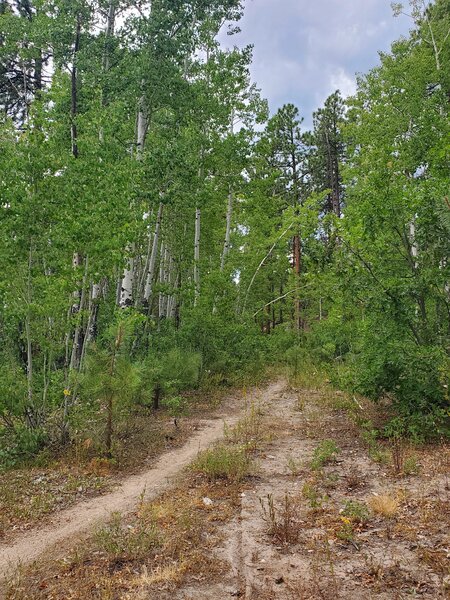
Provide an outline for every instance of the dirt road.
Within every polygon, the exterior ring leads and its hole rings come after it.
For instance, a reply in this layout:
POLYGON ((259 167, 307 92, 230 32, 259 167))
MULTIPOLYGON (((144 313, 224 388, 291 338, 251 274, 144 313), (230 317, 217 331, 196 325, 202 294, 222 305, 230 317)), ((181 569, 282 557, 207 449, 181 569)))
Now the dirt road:
POLYGON ((125 512, 133 510, 141 495, 145 493, 145 500, 151 500, 171 485, 171 480, 175 476, 194 459, 198 452, 222 437, 224 430, 224 423, 232 424, 236 417, 203 421, 201 430, 182 447, 168 452, 159 458, 153 468, 123 480, 119 488, 106 495, 82 502, 58 514, 51 523, 43 528, 22 535, 9 545, 0 547, 0 580, 19 564, 28 564, 45 553, 58 554, 67 542, 73 544, 74 538, 93 529, 97 525, 105 520, 114 512, 125 512))

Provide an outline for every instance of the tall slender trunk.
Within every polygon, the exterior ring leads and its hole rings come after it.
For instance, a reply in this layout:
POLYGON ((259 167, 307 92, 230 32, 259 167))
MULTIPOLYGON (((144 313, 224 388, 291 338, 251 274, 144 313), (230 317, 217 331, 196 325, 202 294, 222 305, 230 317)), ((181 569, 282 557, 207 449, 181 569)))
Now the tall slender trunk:
POLYGON ((25 327, 27 350, 27 391, 28 401, 27 412, 26 414, 29 427, 35 427, 35 417, 33 407, 33 365, 32 342, 31 333, 30 312, 30 308, 32 300, 31 295, 31 274, 33 257, 32 244, 30 244, 28 265, 27 284, 27 312, 25 320, 25 327))
MULTIPOLYGON (((293 237, 293 267, 296 278, 297 283, 295 284, 299 287, 300 283, 301 269, 301 246, 300 235, 298 234, 293 237)), ((301 303, 299 290, 297 290, 294 301, 295 307, 295 327, 298 331, 302 328, 301 309, 301 303)))
POLYGON ((72 154, 76 159, 78 156, 78 145, 77 122, 76 124, 78 109, 78 101, 77 78, 77 55, 80 47, 81 27, 81 15, 77 15, 77 19, 75 39, 73 53, 73 61, 71 75, 71 132, 72 154))
POLYGON ((148 269, 144 294, 144 302, 148 307, 149 313, 151 309, 153 284, 155 275, 156 262, 158 253, 160 233, 164 207, 163 203, 160 203, 157 216, 151 254, 148 269))
MULTIPOLYGON (((436 68, 439 72, 441 70, 440 55, 442 51, 442 47, 439 50, 436 39, 429 15, 428 11, 429 10, 425 9, 424 14, 425 18, 430 34, 436 66, 436 68)), ((447 36, 448 38, 448 33, 447 36)))
POLYGON ((224 244, 221 259, 220 271, 224 270, 226 260, 230 250, 231 229, 232 219, 233 206, 234 196, 233 190, 231 184, 230 187, 228 197, 228 201, 226 219, 226 228, 224 244))
POLYGON ((89 261, 86 255, 85 262, 85 266, 81 289, 81 293, 79 305, 77 311, 77 321, 73 338, 71 357, 69 365, 69 370, 71 371, 78 370, 80 365, 81 349, 81 344, 83 312, 85 302, 86 288, 89 261))
MULTIPOLYGON (((233 208, 234 197, 234 193, 232 184, 230 182, 229 188, 227 209, 226 218, 226 228, 224 244, 221 259, 220 271, 224 270, 226 260, 230 250, 231 229, 233 208)), ((232 111, 230 122, 230 136, 233 136, 234 132, 234 111, 232 111)))
MULTIPOLYGON (((102 63, 102 70, 104 76, 110 70, 110 62, 111 40, 114 34, 116 14, 116 8, 117 0, 110 0, 108 9, 107 20, 105 31, 105 40, 102 63)), ((101 91, 101 104, 102 108, 106 106, 107 102, 107 95, 103 84, 101 91)), ((103 126, 100 126, 99 133, 99 141, 104 142, 104 130, 103 126)))
POLYGON ((418 255, 418 247, 416 237, 416 227, 415 218, 413 218, 409 225, 409 237, 410 253, 413 260, 414 265, 414 269, 418 269, 418 261, 417 263, 418 255))
POLYGON ((101 292, 101 284, 92 284, 89 293, 88 318, 81 353, 79 370, 82 371, 88 344, 94 340, 96 336, 97 320, 98 310, 99 304, 98 304, 101 292))
POLYGON ((147 115, 146 117, 145 101, 143 97, 139 101, 139 108, 137 118, 137 134, 136 138, 137 146, 136 156, 138 160, 141 160, 144 149, 146 136, 148 128, 147 115))
POLYGON ((103 58, 102 68, 105 73, 109 70, 110 66, 110 45, 111 39, 114 34, 115 26, 116 12, 116 8, 117 0, 110 0, 108 10, 107 21, 105 33, 105 45, 104 49, 103 58))
MULTIPOLYGON (((133 289, 135 274, 134 243, 128 246, 128 252, 130 255, 122 279, 119 305, 122 309, 133 305, 133 289)), ((147 118, 145 112, 145 103, 144 98, 140 98, 136 126, 136 156, 137 160, 141 160, 148 128, 147 118)), ((137 292, 139 295, 139 288, 137 292)))
POLYGON ((133 246, 131 246, 127 249, 131 256, 127 260, 127 264, 124 272, 121 284, 120 298, 119 305, 122 309, 133 305, 133 294, 134 272, 134 267, 133 246))
POLYGON ((201 225, 201 210, 197 206, 195 214, 195 228, 194 251, 194 283, 195 289, 194 306, 197 305, 200 294, 200 247, 201 225))
MULTIPOLYGON (((298 229, 293 238, 293 268, 296 278, 296 287, 297 289, 294 300, 295 312, 295 329, 299 331, 302 327, 301 309, 300 290, 301 268, 301 240, 299 228, 297 225, 298 229)), ((293 180, 295 199, 295 213, 298 217, 300 213, 300 208, 301 202, 299 184, 297 169, 297 158, 294 151, 291 157, 292 164, 293 180)), ((295 145, 292 131, 291 136, 292 136, 291 141, 293 148, 295 145)))
POLYGON ((135 302, 135 307, 138 308, 141 304, 143 300, 144 296, 146 282, 149 269, 153 243, 153 233, 149 230, 148 235, 147 251, 146 256, 144 261, 143 259, 143 267, 138 280, 136 297, 135 302))
MULTIPOLYGON (((161 244, 160 258, 159 279, 159 283, 164 286, 166 282, 166 272, 167 250, 163 241, 161 244)), ((159 311, 158 309, 159 321, 160 321, 166 317, 166 313, 165 309, 166 305, 165 301, 166 297, 164 291, 160 291, 159 296, 159 311)))

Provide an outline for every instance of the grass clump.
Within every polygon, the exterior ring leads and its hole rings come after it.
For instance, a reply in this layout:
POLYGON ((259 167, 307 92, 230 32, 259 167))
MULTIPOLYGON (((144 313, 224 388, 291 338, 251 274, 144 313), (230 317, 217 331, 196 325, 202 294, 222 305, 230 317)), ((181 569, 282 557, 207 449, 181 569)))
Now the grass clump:
POLYGON ((302 494, 303 498, 308 501, 309 505, 312 510, 318 510, 322 508, 323 503, 328 501, 328 497, 326 495, 322 495, 317 488, 312 482, 305 482, 302 489, 302 494))
POLYGON ((250 474, 252 464, 252 460, 241 446, 221 444, 201 452, 192 466, 192 470, 205 476, 210 480, 225 479, 231 481, 241 481, 250 474))
POLYGON ((95 536, 95 540, 98 546, 110 559, 135 560, 146 557, 149 553, 160 545, 161 541, 159 529, 154 521, 138 520, 134 526, 127 526, 123 521, 121 513, 113 513, 110 521, 105 526, 98 530, 95 536))
POLYGON ((371 509, 374 514, 388 519, 394 517, 397 513, 400 507, 400 503, 398 497, 391 494, 382 494, 372 497, 368 502, 371 509))
POLYGON ((246 411, 245 415, 232 428, 228 428, 225 424, 225 436, 226 440, 235 445, 240 445, 248 451, 253 451, 258 449, 263 443, 269 439, 269 433, 263 419, 263 413, 261 407, 253 401, 250 406, 246 411))
POLYGON ((340 450, 334 441, 330 439, 326 439, 321 442, 315 450, 313 456, 311 463, 311 469, 318 470, 335 459, 340 450))
POLYGON ((300 532, 299 523, 299 509, 298 502, 286 492, 282 503, 278 507, 272 494, 268 494, 265 499, 259 498, 262 510, 263 518, 268 527, 268 533, 276 543, 280 543, 284 545, 295 543, 298 541, 300 532))
POLYGON ((295 477, 298 476, 301 471, 301 463, 297 460, 290 456, 287 460, 287 467, 290 471, 291 475, 295 477))
POLYGON ((405 476, 418 475, 420 472, 420 467, 417 455, 413 454, 405 458, 403 466, 403 473, 405 476))

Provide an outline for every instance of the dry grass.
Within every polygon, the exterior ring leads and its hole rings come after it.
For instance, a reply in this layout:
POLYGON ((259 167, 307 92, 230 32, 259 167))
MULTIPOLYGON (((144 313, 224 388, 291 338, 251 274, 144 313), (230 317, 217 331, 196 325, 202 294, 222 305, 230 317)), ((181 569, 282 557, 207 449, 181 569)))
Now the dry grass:
POLYGON ((192 471, 202 474, 212 481, 223 479, 236 482, 241 481, 251 473, 252 465, 252 461, 243 447, 234 445, 219 444, 212 448, 205 450, 199 454, 197 459, 190 467, 192 471))
POLYGON ((90 497, 106 491, 110 488, 111 480, 107 477, 76 466, 71 467, 63 463, 57 463, 45 468, 34 468, 22 469, 5 473, 0 476, 0 538, 7 537, 14 531, 30 529, 37 522, 42 523, 48 515, 67 507, 83 498, 90 497))
POLYGON ((113 483, 111 478, 136 472, 167 449, 166 436, 170 437, 170 448, 180 447, 198 427, 198 419, 210 414, 231 392, 222 388, 209 391, 202 390, 185 395, 189 398, 190 415, 180 420, 176 430, 170 416, 162 411, 156 413, 140 407, 116 424, 117 431, 114 461, 102 458, 99 432, 94 429, 80 431, 66 451, 55 460, 39 466, 31 465, 0 473, 0 539, 9 539, 13 534, 42 523, 52 514, 66 508, 83 499, 90 498, 108 491, 113 483))
POLYGON ((380 516, 384 518, 390 519, 394 517, 399 511, 400 505, 400 501, 398 495, 388 494, 383 494, 371 497, 368 501, 369 506, 375 515, 380 516))
POLYGON ((270 440, 271 434, 269 427, 264 418, 264 413, 260 403, 252 402, 246 411, 243 417, 239 420, 237 424, 230 428, 225 425, 225 439, 232 444, 239 445, 246 449, 245 450, 250 452, 260 449, 266 442, 270 440))
POLYGON ((271 493, 264 498, 260 498, 260 502, 263 518, 267 526, 267 530, 268 534, 276 544, 289 545, 297 542, 300 534, 300 507, 299 498, 291 496, 286 491, 282 502, 277 502, 271 493))
POLYGON ((223 574, 227 566, 213 556, 212 550, 219 542, 217 524, 233 516, 239 503, 240 486, 209 484, 203 477, 181 481, 180 486, 153 502, 141 500, 134 514, 126 516, 115 515, 109 523, 86 541, 80 549, 75 549, 59 563, 49 562, 31 566, 16 572, 9 584, 6 596, 7 600, 68 600, 76 600, 135 597, 140 598, 157 597, 161 590, 173 590, 184 582, 206 578, 211 581, 223 574), (203 500, 206 496, 212 501, 206 506, 203 500))

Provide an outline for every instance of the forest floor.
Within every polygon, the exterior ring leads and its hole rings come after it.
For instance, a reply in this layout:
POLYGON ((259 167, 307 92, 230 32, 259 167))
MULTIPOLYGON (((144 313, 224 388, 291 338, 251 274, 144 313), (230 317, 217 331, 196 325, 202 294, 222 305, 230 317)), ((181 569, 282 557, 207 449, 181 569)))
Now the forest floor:
POLYGON ((23 567, 10 572, 4 591, 7 600, 48 599, 224 600, 233 597, 248 600, 300 600, 335 599, 352 600, 420 598, 431 600, 450 597, 450 513, 449 494, 450 448, 446 444, 418 447, 375 440, 373 427, 382 416, 363 400, 331 389, 326 383, 307 377, 291 386, 283 380, 224 402, 222 417, 234 417, 224 430, 221 418, 210 422, 183 446, 162 457, 155 470, 123 480, 121 489, 74 507, 66 524, 62 512, 55 523, 35 533, 25 533, 0 551, 16 548, 15 558, 22 557, 23 567), (196 458, 199 447, 223 437, 224 441, 196 458), (25 548, 39 544, 46 556, 35 561, 36 553, 25 548), (93 522, 108 518, 107 524, 94 526, 93 522), (52 551, 49 542, 59 542, 52 551))

